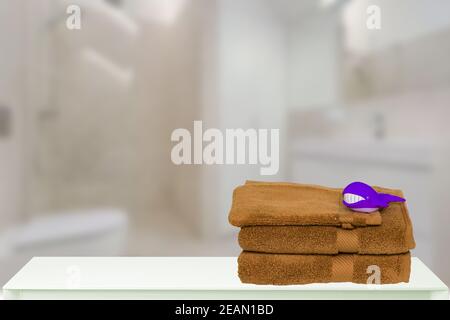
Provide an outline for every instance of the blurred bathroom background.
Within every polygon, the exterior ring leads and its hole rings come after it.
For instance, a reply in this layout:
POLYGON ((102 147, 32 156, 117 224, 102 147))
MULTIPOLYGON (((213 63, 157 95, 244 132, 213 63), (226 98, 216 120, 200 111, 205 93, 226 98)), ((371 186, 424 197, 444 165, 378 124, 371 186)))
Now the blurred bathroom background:
POLYGON ((31 257, 37 255, 224 256, 238 255, 237 230, 226 222, 233 188, 248 179, 293 181, 341 187, 352 181, 357 180, 404 190, 413 221, 417 247, 413 252, 450 286, 450 214, 447 202, 450 198, 450 0, 242 0, 0 0, 0 284, 4 283, 31 257), (193 120, 202 120, 205 128, 279 128, 281 136, 280 171, 276 176, 259 176, 259 166, 175 166, 170 159, 172 130, 179 128, 192 130, 193 120), (81 30, 67 28, 68 7, 74 3, 81 9, 81 30), (366 24, 369 5, 377 5, 381 11, 381 29, 369 29, 366 24))

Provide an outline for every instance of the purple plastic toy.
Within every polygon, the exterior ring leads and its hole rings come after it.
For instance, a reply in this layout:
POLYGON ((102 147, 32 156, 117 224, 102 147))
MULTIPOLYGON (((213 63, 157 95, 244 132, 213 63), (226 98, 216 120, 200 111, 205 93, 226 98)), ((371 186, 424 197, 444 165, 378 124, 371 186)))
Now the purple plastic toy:
POLYGON ((390 202, 405 202, 406 200, 400 197, 388 194, 376 192, 372 187, 364 183, 360 182, 353 182, 343 189, 343 204, 349 208, 355 211, 363 212, 368 213, 375 211, 379 209, 388 207, 390 202))

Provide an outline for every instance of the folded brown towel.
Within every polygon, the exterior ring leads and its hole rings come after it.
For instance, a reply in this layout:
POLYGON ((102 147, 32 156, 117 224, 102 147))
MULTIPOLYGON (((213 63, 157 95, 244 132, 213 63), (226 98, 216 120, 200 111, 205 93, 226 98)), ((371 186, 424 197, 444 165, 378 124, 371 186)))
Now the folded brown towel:
MULTIPOLYGON (((249 251, 272 253, 311 254, 328 254, 347 253, 370 254, 395 254, 407 252, 415 247, 415 242, 413 237, 412 226, 405 203, 391 203, 389 207, 381 211, 382 221, 381 226, 370 226, 348 230, 332 226, 254 226, 242 227, 239 236, 239 243, 242 249, 249 251)), ((395 190, 387 190, 392 194, 403 197, 402 192, 395 190)))
POLYGON ((244 283, 280 285, 335 282, 350 282, 366 284, 370 276, 374 274, 371 266, 375 266, 379 267, 381 284, 405 282, 409 282, 411 260, 409 252, 397 255, 354 255, 350 254, 328 255, 299 255, 256 253, 243 251, 238 259, 238 272, 240 279, 244 283))
MULTIPOLYGON (((235 189, 233 195, 232 207, 229 216, 229 222, 236 227, 255 226, 305 225, 328 226, 335 226, 350 229, 354 227, 359 227, 371 225, 380 225, 382 218, 378 211, 369 214, 352 211, 342 204, 342 189, 290 183, 247 182, 246 184, 235 189)), ((373 187, 379 192, 395 193, 391 190, 377 187, 373 187)))

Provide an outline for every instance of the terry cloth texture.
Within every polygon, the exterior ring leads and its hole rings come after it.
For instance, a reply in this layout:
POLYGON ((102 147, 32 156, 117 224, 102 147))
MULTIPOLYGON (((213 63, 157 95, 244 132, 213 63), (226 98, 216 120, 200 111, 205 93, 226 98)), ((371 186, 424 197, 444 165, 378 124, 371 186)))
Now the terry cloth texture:
MULTIPOLYGON (((236 227, 257 226, 280 226, 284 225, 307 226, 334 226, 349 229, 366 226, 382 224, 382 218, 379 211, 368 214, 351 211, 342 202, 342 189, 291 183, 276 183, 254 182, 249 181, 245 185, 237 187, 233 193, 232 207, 229 216, 229 222, 236 227)), ((378 192, 393 192, 393 190, 375 187, 378 192)))
MULTIPOLYGON (((371 278, 371 273, 379 269, 381 273, 381 284, 404 282, 409 282, 411 260, 409 250, 415 247, 412 226, 406 203, 391 203, 389 207, 370 214, 355 212, 344 206, 342 202, 342 189, 303 184, 256 182, 250 181, 234 190, 232 206, 229 216, 230 224, 241 228, 239 235, 239 243, 243 250, 238 260, 239 278, 246 283, 283 285, 325 282, 344 282, 367 283, 371 278)), ((403 197, 401 190, 373 187, 378 192, 388 193, 403 197)))
POLYGON ((243 251, 238 259, 238 273, 240 278, 243 283, 247 283, 273 285, 282 285, 316 283, 337 282, 351 282, 364 284, 368 283, 375 284, 389 284, 409 281, 410 271, 410 252, 397 255, 358 255, 350 254, 328 255, 299 255, 279 254, 257 253, 243 251), (379 275, 380 283, 375 282, 377 273, 379 275))

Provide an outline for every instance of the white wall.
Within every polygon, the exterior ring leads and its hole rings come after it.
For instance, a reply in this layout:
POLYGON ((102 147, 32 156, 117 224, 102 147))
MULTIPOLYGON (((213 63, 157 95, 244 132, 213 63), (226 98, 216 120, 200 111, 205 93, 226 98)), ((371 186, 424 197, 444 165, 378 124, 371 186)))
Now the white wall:
POLYGON ((0 1, 0 105, 7 107, 10 111, 10 118, 12 122, 10 125, 11 131, 10 135, 6 137, 0 135, 0 229, 4 228, 15 220, 21 211, 23 188, 23 179, 22 175, 23 171, 22 160, 23 142, 22 138, 23 110, 24 102, 23 95, 25 74, 24 73, 25 31, 25 26, 23 18, 25 8, 23 2, 19 1, 0 1))
POLYGON ((450 27, 450 1, 446 0, 394 0, 353 0, 345 8, 343 17, 346 30, 348 34, 346 42, 347 48, 354 52, 363 53, 370 51, 379 50, 390 46, 394 44, 407 42, 413 39, 442 29, 450 27), (379 5, 381 12, 381 30, 371 30, 367 29, 366 24, 367 15, 366 10, 369 5, 379 5))
POLYGON ((327 12, 313 17, 302 19, 298 19, 290 25, 289 34, 289 68, 288 75, 289 79, 288 88, 288 104, 290 109, 299 109, 310 108, 333 105, 340 99, 339 76, 340 50, 340 32, 338 19, 337 15, 332 12, 327 12))
MULTIPOLYGON (((207 77, 204 81, 209 91, 213 86, 215 92, 204 101, 204 120, 207 127, 228 128, 264 128, 268 129, 279 128, 282 142, 285 129, 284 118, 285 114, 286 48, 286 31, 283 24, 273 12, 267 0, 257 0, 239 1, 217 0, 217 15, 215 30, 215 49, 208 51, 214 55, 210 60, 207 77)), ((205 168, 203 173, 210 178, 204 179, 203 191, 204 207, 204 230, 215 230, 220 233, 227 233, 234 229, 229 225, 227 218, 233 189, 248 179, 282 179, 283 164, 281 163, 279 176, 260 176, 258 165, 223 166, 212 168, 205 168)), ((282 145, 280 151, 280 162, 284 159, 282 145)))
MULTIPOLYGON (((201 50, 209 43, 205 43, 205 33, 210 32, 215 11, 214 1, 204 0, 187 0, 176 23, 167 28, 167 33, 162 40, 168 43, 166 51, 161 53, 166 56, 161 73, 155 77, 155 82, 162 78, 166 79, 166 94, 169 99, 162 109, 161 114, 168 111, 167 125, 171 131, 177 128, 186 128, 192 132, 193 121, 203 119, 202 110, 202 97, 206 89, 202 87, 202 72, 210 55, 201 50)), ((170 162, 170 148, 164 151, 164 160, 170 164, 170 170, 167 181, 173 197, 167 200, 186 225, 190 227, 196 234, 200 234, 203 227, 202 199, 201 166, 187 165, 176 166, 170 162)), ((169 132, 163 137, 169 140, 171 132, 169 132)), ((149 43, 150 49, 155 43, 149 43)), ((170 142, 170 147, 174 145, 170 142)))

